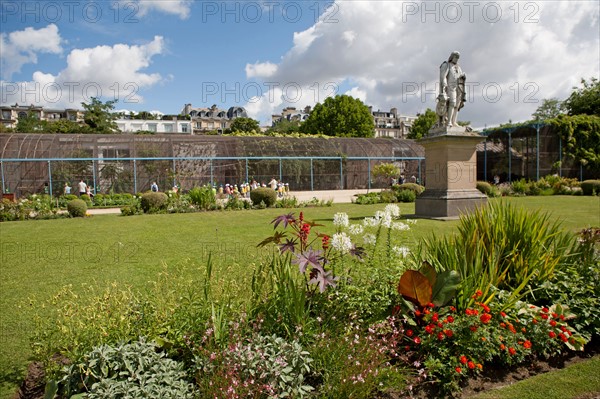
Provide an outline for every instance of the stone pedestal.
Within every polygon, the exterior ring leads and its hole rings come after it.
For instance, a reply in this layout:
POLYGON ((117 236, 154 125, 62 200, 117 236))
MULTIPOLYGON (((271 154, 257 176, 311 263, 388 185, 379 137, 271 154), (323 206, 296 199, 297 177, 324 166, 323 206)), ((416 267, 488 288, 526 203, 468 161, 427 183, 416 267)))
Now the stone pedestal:
POLYGON ((425 149, 426 168, 425 185, 425 190, 416 200, 416 217, 454 219, 487 203, 487 197, 476 189, 477 176, 476 161, 476 145, 485 139, 477 133, 466 131, 465 127, 454 127, 450 128, 437 128, 431 129, 428 136, 418 141, 425 149))

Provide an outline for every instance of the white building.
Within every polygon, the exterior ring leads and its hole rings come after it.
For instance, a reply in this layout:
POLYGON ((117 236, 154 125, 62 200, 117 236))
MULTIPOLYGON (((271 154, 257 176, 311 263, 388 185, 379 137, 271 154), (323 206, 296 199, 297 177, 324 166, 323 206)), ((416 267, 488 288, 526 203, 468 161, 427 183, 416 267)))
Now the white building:
POLYGON ((131 119, 119 119, 115 120, 119 130, 123 133, 134 133, 142 131, 163 134, 167 134, 171 133, 176 134, 192 134, 192 128, 191 121, 187 120, 181 120, 174 118, 171 120, 153 120, 131 119))

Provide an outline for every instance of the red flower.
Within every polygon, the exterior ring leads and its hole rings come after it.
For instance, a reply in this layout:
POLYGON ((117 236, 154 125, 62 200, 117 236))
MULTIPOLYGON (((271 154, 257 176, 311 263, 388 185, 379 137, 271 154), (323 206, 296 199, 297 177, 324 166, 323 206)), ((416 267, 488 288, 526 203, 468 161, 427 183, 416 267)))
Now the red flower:
POLYGON ((543 307, 545 308, 542 308, 542 312, 547 313, 549 313, 549 309, 547 307, 543 307))
POLYGON ((481 303, 480 305, 484 310, 484 311, 488 313, 490 312, 490 308, 485 304, 481 303))
POLYGON ((450 323, 454 322, 454 320, 453 316, 449 315, 446 319, 448 323, 450 323))
POLYGON ((414 343, 418 345, 421 343, 421 339, 419 337, 415 337, 413 340, 414 343))
POLYGON ((433 308, 434 306, 435 305, 431 302, 426 305, 426 306, 430 308, 433 308))
POLYGON ((509 353, 510 355, 514 355, 516 354, 516 350, 512 347, 509 348, 509 353))
POLYGON ((476 332, 478 328, 479 327, 472 325, 474 326, 470 326, 470 330, 474 332, 476 332))
POLYGON ((468 360, 466 356, 462 355, 459 359, 460 363, 465 364, 467 364, 468 360))
POLYGON ((444 339, 445 337, 444 333, 443 332, 439 332, 437 335, 438 340, 440 340, 440 341, 444 339))
POLYGON ((548 323, 553 327, 555 327, 557 324, 558 323, 554 320, 552 320, 548 323))
POLYGON ((484 315, 481 315, 480 319, 483 324, 486 324, 491 320, 492 316, 490 314, 486 313, 482 314, 484 315))
POLYGON ((326 235, 325 234, 322 238, 322 246, 324 250, 327 250, 329 247, 329 243, 330 237, 326 235))
POLYGON ((505 312, 501 311, 500 314, 504 319, 507 315, 505 312))
POLYGON ((450 308, 449 308, 452 312, 456 312, 456 308, 454 306, 450 306, 450 308))
POLYGON ((415 310, 415 315, 416 317, 420 317, 421 316, 421 312, 419 310, 415 310))
POLYGON ((439 316, 437 312, 433 314, 432 319, 433 322, 437 323, 439 319, 439 316))
POLYGON ((527 340, 523 342, 523 347, 527 349, 530 349, 532 347, 532 343, 528 340, 527 340))
POLYGON ((453 336, 453 331, 448 329, 446 329, 445 331, 444 329, 444 333, 448 338, 449 336, 449 338, 453 336))
POLYGON ((432 334, 434 329, 434 326, 430 325, 428 325, 425 327, 425 331, 429 334, 432 334))
POLYGON ((414 332, 410 329, 406 331, 406 335, 409 337, 412 337, 413 333, 414 332))
POLYGON ((461 367, 457 367, 455 368, 456 372, 460 374, 462 371, 461 367))
POLYGON ((550 317, 546 314, 541 314, 541 318, 545 320, 546 320, 550 317))
POLYGON ((564 333, 560 333, 559 336, 559 337, 563 342, 567 342, 568 340, 565 334, 564 333))
POLYGON ((468 368, 470 369, 474 369, 476 367, 474 363, 475 362, 469 361, 468 364, 468 368))
POLYGON ((303 222, 304 219, 303 212, 300 212, 299 217, 299 221, 302 222, 303 222))
POLYGON ((471 297, 473 298, 477 298, 483 295, 481 290, 477 290, 473 296, 471 297))
POLYGON ((555 338, 556 337, 556 333, 554 331, 550 331, 549 333, 549 337, 551 338, 555 338))

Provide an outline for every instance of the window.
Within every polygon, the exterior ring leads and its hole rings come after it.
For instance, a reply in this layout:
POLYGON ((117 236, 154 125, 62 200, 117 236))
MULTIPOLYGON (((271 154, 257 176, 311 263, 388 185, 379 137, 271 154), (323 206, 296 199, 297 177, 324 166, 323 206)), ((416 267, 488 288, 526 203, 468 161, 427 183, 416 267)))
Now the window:
POLYGON ((182 133, 188 133, 188 124, 183 124, 182 123, 181 128, 182 133))
POLYGON ((149 123, 148 126, 148 131, 153 132, 157 132, 157 124, 155 123, 149 123))
POLYGON ((164 127, 164 132, 168 133, 172 133, 173 131, 173 125, 171 124, 165 124, 164 127))

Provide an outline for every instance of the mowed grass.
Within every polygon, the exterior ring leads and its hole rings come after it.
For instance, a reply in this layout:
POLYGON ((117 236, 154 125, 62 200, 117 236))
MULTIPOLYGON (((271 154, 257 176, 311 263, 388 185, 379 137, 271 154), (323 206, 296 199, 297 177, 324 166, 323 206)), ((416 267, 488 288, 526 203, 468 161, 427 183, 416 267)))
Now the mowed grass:
POLYGON ((577 399, 582 398, 591 399, 600 397, 600 356, 595 356, 590 360, 572 365, 566 368, 535 376, 526 380, 518 382, 513 385, 486 392, 472 397, 474 399, 577 399))
MULTIPOLYGON (((274 209, 243 211, 208 212, 189 214, 147 215, 128 217, 113 215, 96 216, 84 219, 66 219, 0 223, 0 398, 10 398, 23 376, 30 355, 29 337, 34 327, 28 298, 47 299, 62 287, 70 283, 75 291, 85 283, 101 286, 114 281, 142 289, 166 266, 185 264, 204 265, 211 252, 216 271, 232 285, 246 286, 252 275, 253 265, 270 252, 255 245, 274 232, 270 220, 283 213, 303 211, 306 219, 325 225, 317 229, 326 233, 333 233, 332 219, 336 212, 347 212, 353 224, 384 208, 385 204, 371 205, 335 204, 331 207, 295 209, 274 209)), ((600 225, 600 197, 528 197, 507 199, 510 203, 530 209, 546 211, 561 222, 564 228, 573 231, 586 227, 600 225)), ((398 239, 403 245, 414 247, 425 237, 455 232, 458 221, 441 221, 420 219, 410 232, 401 234, 398 239)), ((399 204, 403 215, 414 215, 414 204, 399 204)))

